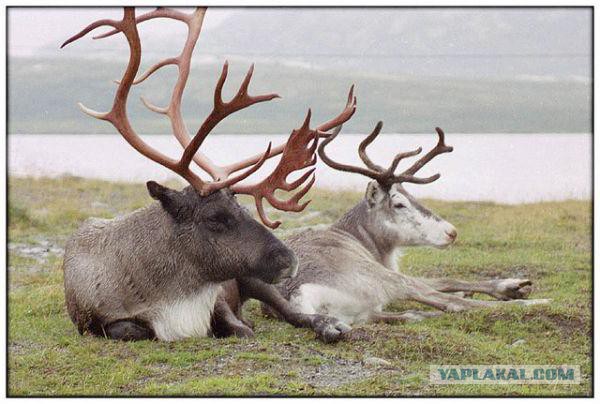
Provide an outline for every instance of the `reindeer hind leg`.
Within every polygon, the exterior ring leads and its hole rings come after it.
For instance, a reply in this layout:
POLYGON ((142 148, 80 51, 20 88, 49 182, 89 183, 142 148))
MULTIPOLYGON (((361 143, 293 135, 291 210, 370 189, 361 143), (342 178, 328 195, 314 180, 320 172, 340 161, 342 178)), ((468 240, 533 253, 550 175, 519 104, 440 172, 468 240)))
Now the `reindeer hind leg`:
POLYGON ((524 299, 528 297, 532 290, 532 282, 528 279, 515 279, 517 278, 487 280, 471 282, 447 278, 419 278, 420 281, 430 286, 439 292, 450 293, 462 293, 464 297, 472 297, 474 293, 481 293, 489 295, 499 300, 505 300, 524 299))
POLYGON ((550 302, 550 299, 532 299, 528 300, 520 299, 516 299, 504 301, 481 300, 467 299, 448 293, 439 292, 427 285, 417 280, 413 280, 410 299, 436 308, 443 311, 448 311, 452 312, 461 311, 478 308, 493 307, 509 304, 524 306, 528 306, 538 304, 546 304, 550 302))

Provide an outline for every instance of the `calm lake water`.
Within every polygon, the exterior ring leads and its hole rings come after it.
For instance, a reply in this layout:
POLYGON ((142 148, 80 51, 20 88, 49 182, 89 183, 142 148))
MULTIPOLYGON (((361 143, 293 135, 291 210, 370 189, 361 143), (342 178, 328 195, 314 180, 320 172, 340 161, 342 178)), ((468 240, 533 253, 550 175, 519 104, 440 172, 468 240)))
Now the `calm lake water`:
MULTIPOLYGON (((429 185, 406 185, 415 196, 452 200, 484 200, 509 203, 534 202, 543 200, 592 199, 592 138, 590 134, 447 134, 446 144, 454 146, 454 152, 439 156, 422 169, 420 176, 427 176, 440 171, 442 178, 429 185)), ((60 176, 65 174, 110 180, 129 181, 163 180, 177 176, 166 169, 141 156, 118 135, 8 135, 9 174, 19 176, 60 176)), ((286 139, 287 135, 220 135, 207 138, 202 149, 218 163, 228 163, 249 155, 264 151, 268 141, 278 144, 286 139)), ((434 135, 400 135, 386 134, 379 137, 370 147, 370 156, 378 163, 388 165, 396 152, 423 146, 426 151, 433 146, 438 138, 434 135)), ((318 161, 316 186, 326 188, 364 190, 369 179, 356 174, 336 172, 318 161)), ((357 146, 363 136, 341 134, 328 148, 330 156, 339 161, 358 164, 357 146)), ((171 135, 155 135, 143 137, 149 144, 171 156, 179 156, 182 149, 171 135)), ((270 162, 258 172, 264 175, 276 162, 270 162)))

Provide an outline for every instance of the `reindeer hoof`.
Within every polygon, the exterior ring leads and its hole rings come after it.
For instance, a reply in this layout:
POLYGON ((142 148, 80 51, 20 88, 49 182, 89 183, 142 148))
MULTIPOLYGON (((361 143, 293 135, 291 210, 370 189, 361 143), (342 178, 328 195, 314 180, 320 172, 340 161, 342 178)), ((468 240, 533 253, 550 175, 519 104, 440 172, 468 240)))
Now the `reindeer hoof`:
POLYGON ((500 300, 505 300, 526 299, 532 291, 532 282, 527 279, 503 279, 498 281, 494 288, 493 296, 500 300))
POLYGON ((254 337, 254 333, 252 329, 244 325, 245 326, 238 326, 232 327, 232 335, 237 337, 240 338, 252 338, 254 337))
POLYGON ((239 318, 242 322, 242 323, 252 330, 254 329, 254 322, 245 318, 241 317, 239 318))
POLYGON ((347 333, 352 329, 352 328, 343 322, 335 318, 321 315, 315 315, 312 322, 313 325, 313 329, 317 335, 317 338, 326 343, 330 343, 338 341, 347 333))

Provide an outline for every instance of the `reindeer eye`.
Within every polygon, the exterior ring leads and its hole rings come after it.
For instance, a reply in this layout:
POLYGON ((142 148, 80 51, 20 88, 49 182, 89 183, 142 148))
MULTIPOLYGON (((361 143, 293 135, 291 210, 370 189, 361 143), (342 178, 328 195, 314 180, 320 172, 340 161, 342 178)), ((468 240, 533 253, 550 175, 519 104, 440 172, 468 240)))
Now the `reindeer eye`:
POLYGON ((394 208, 399 209, 405 208, 405 205, 401 203, 396 203, 395 205, 394 203, 394 208))
POLYGON ((218 213, 210 217, 209 219, 211 222, 225 224, 227 225, 231 220, 230 214, 229 216, 228 214, 221 212, 218 213))
POLYGON ((225 230, 230 227, 231 227, 233 219, 231 216, 223 212, 219 212, 215 214, 208 217, 206 223, 209 229, 210 230, 216 232, 220 232, 225 230))

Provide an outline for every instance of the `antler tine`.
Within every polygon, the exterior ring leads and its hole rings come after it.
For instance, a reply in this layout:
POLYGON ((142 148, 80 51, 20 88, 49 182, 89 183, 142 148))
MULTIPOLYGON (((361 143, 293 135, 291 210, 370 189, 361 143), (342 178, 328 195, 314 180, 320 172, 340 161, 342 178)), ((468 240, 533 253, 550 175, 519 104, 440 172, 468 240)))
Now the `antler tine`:
POLYGON ((356 173, 364 175, 373 179, 377 180, 381 177, 381 173, 374 170, 365 168, 336 162, 327 155, 325 151, 325 147, 330 143, 339 135, 339 131, 333 133, 328 137, 320 144, 318 148, 318 152, 319 156, 323 162, 332 168, 341 171, 356 173))
POLYGON ((79 32, 68 39, 60 46, 61 49, 67 45, 81 38, 86 35, 90 32, 102 26, 111 26, 115 28, 119 26, 122 21, 118 21, 109 19, 101 19, 90 24, 79 32))
MULTIPOLYGON (((178 161, 167 156, 145 143, 133 129, 128 119, 126 111, 127 99, 140 65, 141 57, 141 45, 137 28, 134 8, 126 7, 124 11, 124 16, 121 21, 101 20, 89 25, 80 32, 67 40, 63 46, 80 38, 95 28, 105 25, 113 26, 119 32, 123 32, 127 39, 130 49, 130 58, 125 72, 117 89, 111 110, 106 113, 99 113, 82 106, 83 111, 100 119, 106 120, 112 123, 130 145, 143 155, 173 171, 180 175, 190 183, 199 192, 204 195, 243 179, 260 168, 267 157, 262 157, 249 170, 234 178, 224 181, 216 181, 209 185, 189 169, 189 161, 184 160, 185 155, 178 161)), ((271 152, 269 148, 267 155, 271 152)))
POLYGON ((393 175, 400 161, 406 158, 415 156, 421 153, 423 148, 419 147, 418 148, 412 151, 398 153, 394 158, 391 165, 390 166, 386 172, 392 175, 393 175))
MULTIPOLYGON (((353 95, 354 85, 352 85, 350 89, 347 102, 342 112, 335 118, 316 128, 319 137, 326 138, 330 136, 326 131, 338 126, 340 126, 352 117, 356 109, 357 98, 353 95)), ((249 166, 255 163, 261 155, 255 155, 243 160, 229 166, 225 167, 224 172, 231 173, 249 166)), ((269 158, 273 157, 282 153, 286 144, 284 143, 272 148, 269 158)))
MULTIPOLYGON (((265 197, 273 207, 283 211, 288 211, 299 212, 303 210, 311 201, 311 199, 301 204, 300 205, 299 201, 310 189, 314 183, 316 179, 314 175, 310 175, 310 181, 304 185, 301 189, 290 198, 285 201, 278 200, 273 194, 267 194, 265 197)), ((309 170, 310 174, 313 174, 314 170, 309 170)))
POLYGON ((269 176, 259 183, 252 185, 235 184, 229 188, 235 193, 250 195, 254 197, 258 213, 263 223, 267 226, 274 229, 280 225, 279 221, 272 222, 266 215, 262 204, 264 198, 274 207, 280 210, 297 212, 303 210, 310 201, 299 203, 300 199, 309 191, 315 181, 314 168, 309 170, 296 180, 291 183, 286 182, 288 175, 295 171, 312 166, 317 163, 315 153, 318 140, 318 132, 309 128, 311 113, 309 108, 305 121, 299 129, 293 130, 286 144, 281 158, 276 168, 269 176), (287 200, 283 201, 276 198, 275 193, 278 189, 286 191, 292 191, 298 188, 303 184, 305 185, 287 200), (306 179, 312 178, 306 183, 306 179))
POLYGON ((102 120, 109 120, 109 116, 110 112, 99 112, 89 108, 80 102, 76 104, 78 105, 78 107, 86 114, 92 117, 102 120))
MULTIPOLYGON (((191 15, 180 12, 176 10, 162 7, 157 7, 156 9, 145 14, 141 15, 135 19, 135 23, 138 24, 142 22, 157 18, 169 18, 179 20, 187 23, 191 15)), ((114 29, 102 34, 93 37, 93 39, 101 39, 109 37, 121 32, 121 29, 113 25, 114 29)))
POLYGON ((423 179, 417 179, 413 177, 415 173, 419 171, 422 167, 436 156, 440 154, 451 152, 453 151, 453 147, 445 145, 445 135, 442 129, 437 126, 435 129, 438 135, 438 141, 435 147, 432 149, 425 155, 417 161, 410 167, 398 176, 402 178, 403 182, 426 183, 432 182, 439 178, 439 174, 423 179), (426 181, 424 182, 418 182, 420 181, 426 181))
MULTIPOLYGON (((153 65, 149 68, 138 78, 133 81, 132 85, 136 85, 141 83, 144 81, 154 73, 161 68, 168 65, 179 65, 179 58, 167 58, 160 61, 153 65)), ((115 84, 120 84, 120 80, 114 80, 115 84)))
POLYGON ((353 95, 354 89, 354 83, 350 89, 348 96, 346 105, 340 114, 336 117, 320 125, 316 129, 320 132, 326 132, 346 122, 352 117, 356 110, 357 102, 357 98, 353 95))
POLYGON ((385 170, 380 166, 373 163, 366 153, 366 149, 373 141, 379 134, 383 126, 383 122, 379 121, 374 129, 360 144, 358 150, 359 155, 361 159, 365 164, 368 167, 373 170, 381 172, 385 170))
POLYGON ((366 149, 380 133, 383 123, 380 121, 368 137, 361 142, 359 148, 359 155, 361 159, 369 168, 366 168, 339 163, 332 160, 325 152, 325 147, 339 135, 339 127, 327 138, 320 144, 318 150, 320 158, 329 166, 337 170, 356 173, 364 175, 377 181, 384 186, 388 187, 394 183, 406 182, 420 184, 424 184, 432 182, 440 178, 440 174, 436 174, 432 176, 423 178, 415 177, 414 174, 436 155, 453 151, 452 147, 445 145, 444 140, 444 133, 440 128, 436 128, 439 137, 437 145, 433 149, 400 175, 393 175, 400 161, 406 158, 415 156, 423 152, 421 147, 411 151, 398 153, 394 158, 389 168, 385 169, 373 163, 366 153, 366 149))
POLYGON ((422 177, 406 176, 400 175, 392 178, 390 182, 391 183, 397 183, 404 182, 418 184, 427 184, 435 181, 441 177, 441 174, 438 173, 429 177, 421 178, 422 177))
MULTIPOLYGON (((247 88, 253 72, 253 66, 251 66, 238 92, 230 101, 226 102, 222 101, 222 89, 227 77, 229 63, 225 62, 214 92, 214 106, 212 111, 202 124, 198 131, 194 137, 185 148, 184 153, 180 162, 182 166, 187 166, 190 162, 198 149, 202 144, 204 140, 210 132, 222 119, 231 114, 242 109, 257 103, 274 99, 280 97, 275 93, 257 96, 250 96, 247 92, 247 88)), ((272 156, 270 152, 268 158, 272 156)), ((246 166, 240 168, 245 168, 246 166)))
MULTIPOLYGON (((226 79, 228 67, 227 61, 215 88, 215 107, 192 140, 181 114, 181 101, 186 82, 189 76, 192 53, 200 34, 206 9, 199 7, 190 15, 166 8, 158 8, 137 18, 136 24, 155 18, 170 18, 184 22, 188 27, 188 34, 183 50, 177 57, 167 58, 155 64, 134 81, 133 85, 141 83, 162 67, 175 64, 178 68, 178 77, 172 93, 168 107, 158 107, 142 96, 142 103, 149 109, 157 113, 168 115, 174 135, 185 150, 181 163, 181 169, 186 169, 192 160, 216 181, 223 181, 222 184, 231 183, 231 179, 224 182, 233 172, 243 168, 254 166, 263 158, 262 154, 257 155, 253 161, 235 170, 230 170, 231 166, 224 167, 216 165, 205 154, 198 150, 206 137, 218 122, 230 114, 258 102, 268 101, 279 96, 275 94, 270 94, 252 97, 248 95, 248 88, 253 70, 252 65, 237 94, 230 102, 224 103, 221 98, 222 88, 226 79)), ((98 37, 105 37, 116 34, 120 29, 114 29, 98 37)), ((246 178, 246 174, 234 178, 246 178)), ((272 152, 267 158, 273 157, 272 152)))

